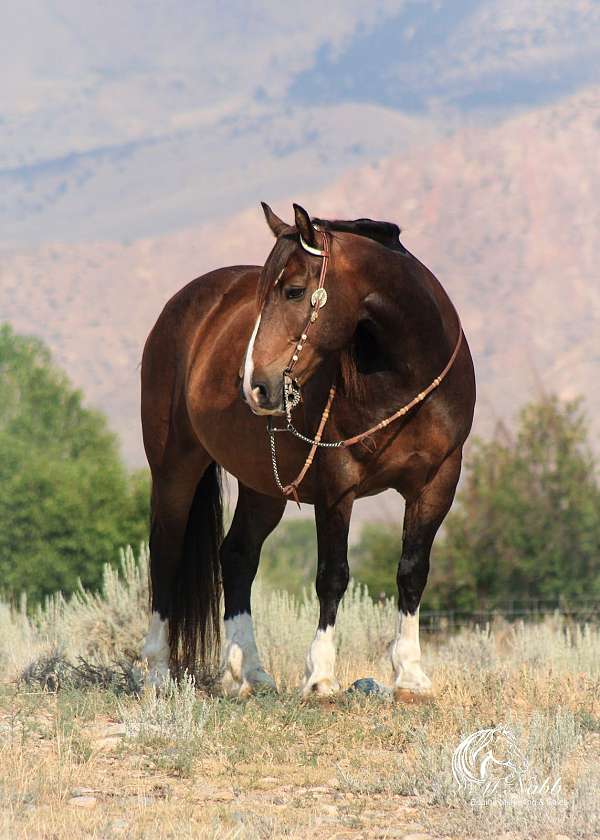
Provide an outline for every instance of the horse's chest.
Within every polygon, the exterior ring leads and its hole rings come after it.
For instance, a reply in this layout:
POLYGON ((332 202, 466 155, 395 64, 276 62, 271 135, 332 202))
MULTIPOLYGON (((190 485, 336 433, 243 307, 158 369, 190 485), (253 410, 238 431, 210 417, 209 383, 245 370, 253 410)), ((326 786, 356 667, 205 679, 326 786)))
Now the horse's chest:
POLYGON ((401 450, 382 453, 380 457, 374 457, 363 466, 358 497, 374 495, 390 488, 398 490, 403 496, 413 495, 416 488, 421 488, 427 482, 432 471, 434 460, 431 453, 417 450, 411 451, 401 450))

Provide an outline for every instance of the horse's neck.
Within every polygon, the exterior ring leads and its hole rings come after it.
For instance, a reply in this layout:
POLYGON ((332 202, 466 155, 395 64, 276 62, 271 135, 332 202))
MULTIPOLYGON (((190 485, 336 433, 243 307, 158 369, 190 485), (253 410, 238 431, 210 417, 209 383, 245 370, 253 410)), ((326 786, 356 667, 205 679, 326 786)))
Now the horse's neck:
POLYGON ((375 294, 370 302, 367 298, 367 310, 374 334, 385 358, 388 362, 389 373, 397 375, 400 382, 408 386, 414 383, 420 387, 429 383, 424 381, 427 377, 434 378, 444 366, 451 349, 442 314, 432 286, 437 281, 431 276, 431 282, 422 266, 422 271, 398 271, 384 290, 375 294))

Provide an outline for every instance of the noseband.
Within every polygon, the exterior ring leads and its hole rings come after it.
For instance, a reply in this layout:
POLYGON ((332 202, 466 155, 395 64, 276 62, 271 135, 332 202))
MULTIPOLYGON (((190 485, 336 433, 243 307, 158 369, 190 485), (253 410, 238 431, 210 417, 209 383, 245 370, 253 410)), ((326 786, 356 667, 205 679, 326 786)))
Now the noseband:
MULTIPOLYGON (((270 416, 267 429, 269 435, 274 479, 277 486, 284 496, 291 497, 299 504, 298 488, 312 464, 317 448, 347 448, 360 442, 405 415, 420 403, 441 384, 454 364, 462 342, 463 332, 459 317, 455 310, 458 326, 458 338, 451 357, 442 372, 420 393, 390 416, 369 429, 350 438, 333 442, 323 442, 321 438, 336 394, 336 384, 332 384, 315 437, 311 438, 304 435, 295 428, 292 421, 292 411, 299 404, 301 397, 300 387, 291 374, 307 341, 310 328, 318 318, 320 309, 324 307, 328 298, 325 281, 331 253, 329 233, 315 226, 316 230, 321 233, 323 240, 323 248, 319 249, 306 243, 300 234, 300 244, 306 252, 323 259, 318 285, 311 297, 312 311, 300 338, 295 347, 289 363, 283 374, 283 391, 284 405, 287 422, 285 427, 274 427, 270 416), (282 482, 278 470, 275 439, 275 433, 287 432, 311 445, 306 461, 296 478, 286 486, 282 482)), ((276 280, 275 285, 279 282, 282 272, 276 280)))

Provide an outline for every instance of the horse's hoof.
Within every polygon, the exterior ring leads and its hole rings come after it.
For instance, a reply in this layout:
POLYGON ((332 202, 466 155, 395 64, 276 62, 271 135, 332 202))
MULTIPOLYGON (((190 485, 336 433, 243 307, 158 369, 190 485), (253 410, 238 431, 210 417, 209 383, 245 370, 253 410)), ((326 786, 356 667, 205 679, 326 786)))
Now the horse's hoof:
POLYGON ((396 702, 412 705, 421 704, 427 704, 433 702, 435 698, 431 689, 422 689, 424 690, 396 687, 393 693, 393 697, 396 702))
POLYGON ((335 678, 328 678, 315 681, 306 681, 302 689, 302 696, 304 700, 315 698, 323 700, 327 700, 335 696, 340 691, 340 686, 335 678))
POLYGON ((265 671, 261 669, 244 676, 242 680, 237 679, 227 669, 222 678, 222 689, 225 696, 235 699, 246 699, 253 695, 277 694, 277 687, 272 677, 265 671))
POLYGON ((246 698, 252 696, 258 697, 263 696, 272 696, 278 694, 278 689, 273 679, 269 677, 268 679, 253 681, 245 681, 240 691, 240 697, 246 698))

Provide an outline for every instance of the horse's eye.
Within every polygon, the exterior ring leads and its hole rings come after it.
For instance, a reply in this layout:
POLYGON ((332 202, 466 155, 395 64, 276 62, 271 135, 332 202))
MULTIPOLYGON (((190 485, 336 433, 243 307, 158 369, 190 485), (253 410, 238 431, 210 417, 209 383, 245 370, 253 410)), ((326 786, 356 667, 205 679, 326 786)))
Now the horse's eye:
POLYGON ((305 288, 301 287, 296 287, 292 286, 287 288, 285 292, 286 299, 291 300, 299 300, 303 298, 305 293, 305 288))

